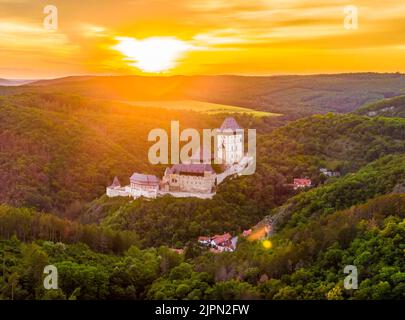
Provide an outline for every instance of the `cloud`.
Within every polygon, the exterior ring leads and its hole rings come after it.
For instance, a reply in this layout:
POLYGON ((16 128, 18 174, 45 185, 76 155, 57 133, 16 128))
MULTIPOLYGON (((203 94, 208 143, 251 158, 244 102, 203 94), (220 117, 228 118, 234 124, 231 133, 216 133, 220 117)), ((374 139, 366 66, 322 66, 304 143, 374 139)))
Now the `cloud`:
POLYGON ((285 68, 307 69, 308 65, 321 70, 347 62, 353 49, 372 70, 377 67, 372 58, 383 56, 394 67, 405 71, 405 63, 399 60, 399 53, 403 54, 405 27, 405 4, 403 0, 357 0, 352 2, 345 0, 203 0, 134 0, 126 1, 106 0, 102 1, 58 0, 53 1, 59 11, 59 31, 51 32, 42 29, 43 9, 45 3, 41 0, 0 0, 0 41, 2 48, 0 55, 0 68, 24 64, 42 71, 50 67, 71 72, 81 70, 85 73, 92 72, 120 72, 123 66, 113 48, 116 37, 126 37, 140 40, 153 37, 175 37, 199 50, 191 50, 172 71, 188 73, 182 66, 203 72, 206 65, 220 73, 229 71, 230 66, 235 68, 234 73, 249 71, 249 62, 253 71, 260 69, 269 73, 274 71, 273 64, 265 60, 276 55, 278 64, 283 64, 283 55, 285 68), (359 9, 359 29, 350 31, 343 29, 344 6, 355 3, 359 9), (291 62, 293 52, 307 57, 307 61, 299 63, 291 62), (323 61, 317 57, 328 55, 323 61), (313 56, 314 63, 307 62, 313 56), (46 63, 43 57, 45 52, 47 57, 46 63), (342 53, 348 52, 343 60, 342 53))

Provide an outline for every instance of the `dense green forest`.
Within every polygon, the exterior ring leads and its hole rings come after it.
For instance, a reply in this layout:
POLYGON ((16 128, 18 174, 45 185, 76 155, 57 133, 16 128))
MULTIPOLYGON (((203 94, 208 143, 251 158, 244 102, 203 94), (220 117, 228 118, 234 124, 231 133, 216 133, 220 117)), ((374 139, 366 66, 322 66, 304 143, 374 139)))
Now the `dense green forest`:
MULTIPOLYGON (((192 112, 169 111, 165 109, 132 107, 115 102, 63 93, 28 92, 24 88, 21 93, 0 96, 0 265, 0 299, 398 299, 405 299, 405 121, 399 113, 369 117, 363 108, 354 114, 336 114, 314 115, 294 121, 289 118, 256 118, 246 115, 235 116, 242 127, 258 129, 256 174, 250 176, 232 177, 219 186, 217 193, 212 199, 162 197, 152 201, 145 199, 108 198, 104 196, 105 188, 116 174, 124 184, 134 171, 161 175, 165 167, 149 165, 147 159, 147 133, 154 127, 168 128, 171 119, 180 120, 182 127, 206 128, 219 126, 225 115, 205 115, 192 112), (218 234, 225 232, 239 237, 236 252, 214 254, 197 244, 197 236, 218 234), (262 240, 252 241, 239 236, 242 231, 262 224, 269 218, 276 219, 270 248, 263 245, 262 240), (44 290, 42 283, 44 265, 57 265, 60 285, 59 290, 44 290), (359 272, 359 290, 343 289, 344 265, 355 264, 359 272), (295 177, 312 178, 313 188, 294 191, 290 185, 295 177), (339 172, 340 176, 330 178, 320 173, 320 167, 339 172), (173 249, 185 249, 181 254, 173 249)), ((376 82, 387 81, 387 86, 395 79, 376 76, 376 82)), ((403 98, 394 98, 388 104, 403 98)))
POLYGON ((212 235, 227 232, 238 234, 256 224, 266 213, 271 215, 280 214, 279 224, 281 228, 286 222, 289 227, 305 222, 310 218, 322 216, 366 201, 379 195, 390 193, 396 186, 405 180, 405 157, 391 155, 375 161, 361 169, 357 172, 292 197, 283 206, 270 210, 266 208, 262 209, 255 200, 243 194, 244 190, 236 188, 237 183, 244 183, 242 178, 227 189, 226 187, 211 200, 206 200, 189 198, 179 199, 168 196, 151 201, 144 199, 138 199, 133 201, 110 199, 104 197, 94 202, 88 212, 84 214, 85 219, 93 219, 85 222, 99 222, 104 226, 119 230, 133 230, 138 234, 144 247, 167 245, 180 248, 190 242, 195 241, 199 235, 212 235), (122 201, 118 207, 116 201, 122 201))
MULTIPOLYGON (((212 254, 190 245, 183 254, 179 254, 166 247, 150 248, 142 250, 133 245, 122 255, 105 254, 90 250, 87 245, 79 243, 70 245, 48 241, 23 242, 15 236, 0 242, 1 261, 4 266, 0 280, 0 294, 2 299, 204 299, 340 299, 348 298, 359 299, 372 299, 405 298, 405 267, 403 263, 405 244, 405 195, 391 194, 373 199, 364 204, 331 214, 297 227, 282 232, 274 236, 272 249, 264 249, 260 242, 241 240, 235 253, 212 254), (42 270, 47 263, 57 265, 59 277, 59 290, 45 291, 42 285, 42 270), (355 264, 359 269, 359 290, 345 290, 342 285, 344 265, 355 264)), ((18 219, 25 219, 21 214, 18 219)))

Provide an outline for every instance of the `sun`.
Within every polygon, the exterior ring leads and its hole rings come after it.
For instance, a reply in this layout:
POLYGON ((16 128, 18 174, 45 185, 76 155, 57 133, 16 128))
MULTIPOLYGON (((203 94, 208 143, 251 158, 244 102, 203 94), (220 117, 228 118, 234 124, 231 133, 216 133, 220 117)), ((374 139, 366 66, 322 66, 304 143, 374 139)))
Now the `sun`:
POLYGON ((122 53, 126 57, 125 60, 129 62, 129 65, 134 66, 140 69, 144 72, 157 73, 167 71, 173 68, 176 64, 179 58, 192 47, 185 42, 173 37, 155 37, 138 40, 134 38, 122 37, 116 37, 115 39, 120 42, 112 48, 122 53))

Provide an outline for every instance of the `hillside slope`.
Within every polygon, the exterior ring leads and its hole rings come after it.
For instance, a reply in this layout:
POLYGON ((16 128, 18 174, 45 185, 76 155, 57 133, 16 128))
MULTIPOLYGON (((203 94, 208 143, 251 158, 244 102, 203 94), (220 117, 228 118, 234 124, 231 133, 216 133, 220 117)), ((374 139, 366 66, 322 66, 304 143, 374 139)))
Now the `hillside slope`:
POLYGON ((121 178, 122 183, 128 183, 128 177, 135 171, 161 174, 163 168, 150 165, 148 159, 148 149, 152 143, 147 140, 150 129, 159 128, 169 130, 171 116, 180 121, 182 127, 213 127, 218 125, 222 118, 217 120, 190 112, 170 112, 163 109, 135 108, 115 103, 95 101, 78 96, 62 94, 25 94, 0 97, 0 176, 2 182, 0 186, 0 201, 16 206, 33 206, 44 210, 60 212, 68 211, 67 214, 76 214, 84 203, 105 193, 105 186, 110 183, 115 175, 121 178))
POLYGON ((380 116, 387 117, 398 117, 405 118, 405 96, 399 96, 394 98, 384 99, 374 103, 368 104, 356 110, 355 113, 362 115, 366 115, 372 117, 380 116))
POLYGON ((330 183, 297 195, 288 200, 282 207, 275 209, 272 216, 277 218, 276 228, 280 230, 284 228, 291 228, 310 221, 319 219, 319 218, 339 210, 342 210, 354 205, 365 202, 369 199, 396 191, 396 187, 405 183, 405 155, 389 155, 367 165, 355 173, 347 175, 330 183))
POLYGON ((117 229, 134 230, 139 233, 145 246, 165 244, 180 245, 196 239, 200 235, 206 235, 224 232, 238 233, 248 228, 275 209, 287 202, 286 221, 294 225, 310 217, 346 208, 352 205, 364 202, 373 197, 390 192, 405 180, 405 119, 375 119, 353 115, 329 115, 315 116, 293 122, 266 135, 259 135, 257 172, 253 175, 231 179, 220 185, 217 195, 212 200, 163 198, 152 201, 136 200, 130 203, 104 198, 95 200, 87 212, 80 217, 85 223, 98 222, 117 229), (301 194, 290 187, 293 177, 309 176, 317 188, 301 194), (322 166, 341 171, 342 177, 325 180, 318 171, 322 166))

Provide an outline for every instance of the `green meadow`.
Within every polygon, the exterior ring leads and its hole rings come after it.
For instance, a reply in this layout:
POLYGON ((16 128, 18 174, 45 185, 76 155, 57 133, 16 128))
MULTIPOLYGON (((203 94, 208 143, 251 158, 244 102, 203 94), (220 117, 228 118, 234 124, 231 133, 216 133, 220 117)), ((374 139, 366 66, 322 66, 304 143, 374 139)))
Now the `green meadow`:
POLYGON ((230 113, 235 114, 235 113, 252 115, 253 116, 258 117, 281 116, 281 114, 254 110, 249 108, 213 103, 206 102, 194 100, 170 100, 166 101, 162 100, 155 100, 153 101, 119 101, 122 103, 128 104, 133 106, 146 107, 155 107, 168 109, 175 110, 185 110, 199 112, 209 114, 217 114, 230 113))

